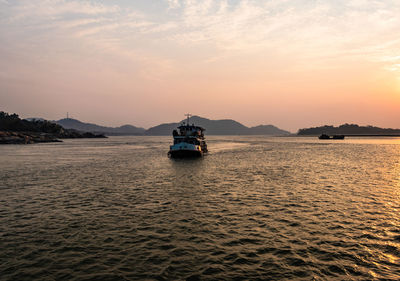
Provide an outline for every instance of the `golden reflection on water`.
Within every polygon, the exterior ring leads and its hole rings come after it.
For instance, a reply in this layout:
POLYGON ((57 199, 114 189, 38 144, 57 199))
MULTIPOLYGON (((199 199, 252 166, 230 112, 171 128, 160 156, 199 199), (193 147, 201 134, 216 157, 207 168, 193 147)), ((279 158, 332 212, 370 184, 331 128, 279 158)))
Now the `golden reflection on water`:
MULTIPOLYGON (((300 141, 306 143, 334 144, 375 144, 379 145, 386 144, 391 144, 396 145, 400 144, 400 137, 347 137, 343 140, 320 140, 315 136, 305 136, 299 137, 281 137, 271 138, 271 141, 276 142, 284 141, 287 142, 298 142, 300 141)), ((264 138, 261 135, 260 138, 264 138)))
POLYGON ((322 141, 314 137, 295 137, 277 138, 257 136, 207 136, 210 153, 205 158, 176 160, 168 159, 167 154, 171 137, 114 137, 96 142, 70 141, 55 145, 13 146, 1 147, 0 172, 0 260, 8 261, 0 264, 0 275, 7 280, 57 279, 63 275, 75 280, 112 277, 117 280, 124 279, 178 280, 182 279, 229 280, 239 277, 250 280, 343 280, 396 279, 400 270, 400 138, 348 138, 344 140, 322 141), (29 273, 41 271, 33 278, 29 273))
POLYGON ((363 144, 379 144, 377 145, 386 144, 392 144, 396 145, 400 144, 400 137, 348 137, 344 140, 346 143, 363 144))
POLYGON ((384 255, 386 256, 387 260, 391 263, 397 263, 399 259, 399 258, 391 254, 389 254, 385 253, 384 255))
POLYGON ((232 150, 248 146, 249 145, 248 143, 238 142, 226 141, 228 142, 222 142, 214 143, 214 145, 211 141, 212 149, 210 152, 211 153, 215 153, 228 150, 232 150))

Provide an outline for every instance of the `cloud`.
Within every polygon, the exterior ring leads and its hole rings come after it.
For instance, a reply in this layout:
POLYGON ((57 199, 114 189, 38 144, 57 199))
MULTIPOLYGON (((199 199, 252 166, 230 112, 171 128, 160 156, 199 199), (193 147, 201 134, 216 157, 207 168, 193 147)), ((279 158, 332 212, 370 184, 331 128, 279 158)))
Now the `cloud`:
POLYGON ((182 32, 173 34, 175 42, 181 45, 194 47, 206 44, 212 48, 213 61, 231 56, 254 54, 258 55, 263 52, 277 51, 293 58, 293 64, 296 59, 302 60, 307 59, 316 64, 323 59, 338 58, 342 59, 352 57, 356 59, 374 60, 374 58, 393 54, 400 45, 394 42, 400 29, 400 4, 392 1, 375 1, 353 0, 343 4, 336 1, 312 1, 300 0, 295 3, 291 1, 256 1, 242 0, 233 2, 208 0, 204 1, 187 0, 181 2, 180 8, 181 12, 180 16, 177 20, 177 26, 181 27, 182 32))
MULTIPOLYGON (((320 66, 339 58, 365 59, 384 62, 383 58, 397 56, 400 43, 397 39, 397 34, 400 27, 400 4, 392 1, 377 1, 353 0, 343 3, 336 1, 316 1, 300 0, 296 1, 280 0, 261 1, 243 0, 230 1, 226 0, 166 0, 167 11, 145 10, 141 11, 133 6, 107 2, 67 0, 46 0, 9 2, 2 0, 1 4, 6 6, 1 13, 0 37, 19 48, 43 44, 49 53, 64 48, 67 43, 76 46, 91 46, 98 50, 119 51, 114 56, 132 56, 126 54, 140 53, 147 58, 146 63, 153 61, 157 68, 157 61, 168 61, 169 67, 180 60, 179 51, 191 52, 195 55, 202 54, 203 62, 217 63, 218 61, 240 56, 250 58, 274 56, 278 53, 283 57, 291 58, 293 64, 303 65, 312 63, 320 66)), ((386 65, 390 67, 391 62, 385 61, 386 65)))
POLYGON ((65 61, 68 56, 72 59, 89 55, 95 61, 103 60, 102 56, 113 59, 107 63, 109 68, 114 68, 117 72, 119 67, 113 61, 118 61, 128 66, 123 68, 138 73, 147 79, 151 79, 151 68, 160 70, 154 74, 154 79, 158 79, 165 69, 169 68, 168 58, 163 58, 158 55, 147 50, 145 46, 131 43, 131 41, 144 34, 162 33, 169 29, 174 28, 174 24, 169 22, 159 24, 154 21, 146 19, 146 15, 139 11, 128 7, 122 8, 114 4, 103 4, 93 1, 41 0, 33 2, 24 0, 10 5, 3 12, 6 16, 2 18, 4 23, 0 28, 0 37, 9 43, 2 51, 0 48, 0 56, 6 56, 10 57, 10 53, 29 54, 29 62, 35 64, 51 64, 55 61, 65 61))
POLYGON ((71 15, 98 15, 105 14, 116 13, 120 10, 119 6, 115 5, 106 5, 99 3, 84 1, 50 0, 46 0, 32 1, 22 0, 11 6, 13 10, 14 16, 13 20, 17 20, 29 18, 35 18, 39 17, 43 19, 49 18, 53 19, 60 16, 71 15))
MULTIPOLYGON (((129 94, 131 99, 121 98, 121 105, 138 103, 137 110, 148 110, 158 100, 172 100, 185 101, 187 97, 201 92, 207 98, 200 101, 206 108, 211 103, 218 107, 228 108, 223 92, 239 99, 245 95, 249 107, 262 107, 261 112, 265 112, 264 104, 274 101, 278 104, 285 102, 277 96, 283 92, 292 103, 312 101, 312 92, 328 92, 327 97, 333 100, 352 91, 352 96, 382 90, 376 81, 382 78, 389 85, 400 72, 400 40, 398 35, 400 28, 400 2, 392 0, 214 0, 115 1, 93 0, 24 0, 12 1, 0 0, 0 41, 5 43, 0 45, 0 74, 2 93, 7 93, 6 87, 20 89, 21 96, 37 95, 44 91, 66 96, 76 94, 77 100, 89 92, 95 100, 107 104, 100 95, 114 96, 124 92, 129 94), (136 100, 149 93, 147 108, 136 100), (33 82, 37 88, 21 87, 22 83, 17 81, 33 82), (211 100, 221 93, 221 103, 211 100)), ((325 99, 324 95, 318 95, 315 99, 325 99)), ((239 113, 243 108, 238 101, 239 113)))
POLYGON ((175 9, 180 7, 181 5, 180 0, 167 0, 169 8, 170 9, 175 9))

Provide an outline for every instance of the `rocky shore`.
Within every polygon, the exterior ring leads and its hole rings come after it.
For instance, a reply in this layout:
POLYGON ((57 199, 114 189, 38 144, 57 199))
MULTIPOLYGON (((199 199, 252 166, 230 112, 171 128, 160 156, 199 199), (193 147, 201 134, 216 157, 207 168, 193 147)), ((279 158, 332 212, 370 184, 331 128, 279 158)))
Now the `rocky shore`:
POLYGON ((87 133, 82 133, 75 131, 67 131, 60 135, 56 135, 48 133, 28 132, 18 132, 0 131, 0 144, 29 144, 40 143, 59 142, 63 141, 59 139, 89 138, 106 138, 106 136, 85 132, 87 133))
POLYGON ((14 132, 0 132, 0 144, 31 144, 35 143, 54 142, 63 142, 52 135, 44 133, 36 133, 14 132))

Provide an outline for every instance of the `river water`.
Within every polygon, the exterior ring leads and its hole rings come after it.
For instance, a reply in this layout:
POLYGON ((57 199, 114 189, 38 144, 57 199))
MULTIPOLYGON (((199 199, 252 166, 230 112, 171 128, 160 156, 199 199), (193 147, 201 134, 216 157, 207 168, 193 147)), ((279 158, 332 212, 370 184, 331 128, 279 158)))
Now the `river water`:
POLYGON ((315 138, 227 137, 207 137, 210 153, 202 159, 186 160, 173 160, 166 157, 172 137, 111 137, 107 139, 67 140, 62 143, 26 145, 0 145, 0 280, 291 280, 400 280, 400 139, 392 138, 375 139, 371 138, 321 141, 315 138))

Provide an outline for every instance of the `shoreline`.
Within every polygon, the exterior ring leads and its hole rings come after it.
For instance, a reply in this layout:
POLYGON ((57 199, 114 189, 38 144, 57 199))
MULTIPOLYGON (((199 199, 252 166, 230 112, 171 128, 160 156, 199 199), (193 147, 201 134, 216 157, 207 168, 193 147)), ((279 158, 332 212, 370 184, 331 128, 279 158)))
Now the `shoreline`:
POLYGON ((68 134, 61 134, 63 135, 47 133, 39 132, 26 132, 4 131, 0 131, 0 144, 28 144, 43 143, 60 142, 64 142, 60 139, 90 138, 108 138, 104 135, 99 135, 87 132, 83 133, 73 132, 68 132, 68 134))
POLYGON ((0 131, 0 144, 28 144, 41 143, 58 142, 62 142, 62 140, 60 140, 53 135, 51 134, 46 133, 26 132, 18 132, 0 131))

